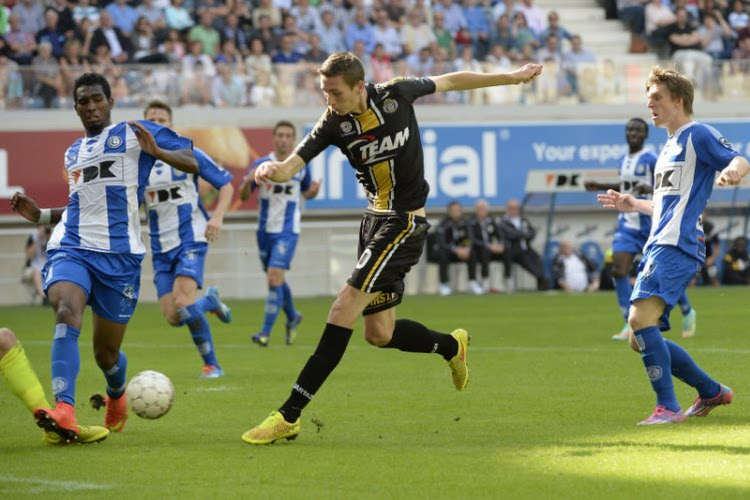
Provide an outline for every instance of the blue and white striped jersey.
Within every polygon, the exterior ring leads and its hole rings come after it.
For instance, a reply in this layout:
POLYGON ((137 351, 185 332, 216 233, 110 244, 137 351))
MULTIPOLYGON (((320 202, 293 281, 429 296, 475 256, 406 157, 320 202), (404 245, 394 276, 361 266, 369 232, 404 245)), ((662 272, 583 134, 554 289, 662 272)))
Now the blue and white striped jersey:
MULTIPOLYGON (((636 188, 645 185, 651 187, 653 186, 654 173, 657 157, 654 153, 643 149, 635 153, 623 155, 619 169, 620 181, 620 193, 631 194, 641 199, 650 199, 652 195, 635 195, 636 188)), ((651 217, 635 212, 619 213, 618 231, 643 231, 644 235, 650 231, 651 225, 651 217)))
MULTIPOLYGON (((284 233, 299 234, 301 217, 300 202, 301 193, 309 189, 311 181, 311 174, 309 166, 306 166, 298 172, 288 182, 271 183, 267 186, 260 186, 259 197, 259 231, 264 231, 268 233, 284 233)), ((265 161, 277 161, 274 152, 257 160, 248 169, 252 170, 265 161)))
MULTIPOLYGON (((99 135, 78 139, 65 153, 65 162, 69 183, 69 202, 60 222, 56 227, 49 241, 48 250, 63 247, 115 253, 144 254, 146 250, 140 235, 139 206, 148 177, 156 159, 142 150, 133 130, 125 121, 106 127, 99 135)), ((170 129, 147 121, 140 121, 153 135, 159 147, 168 150, 192 149, 192 141, 178 135, 170 129)))
POLYGON ((206 243, 205 230, 209 216, 201 201, 199 191, 199 178, 202 178, 218 189, 231 181, 234 176, 217 164, 201 150, 194 148, 195 156, 200 170, 195 174, 187 174, 160 161, 157 161, 149 176, 144 198, 148 215, 152 253, 157 254, 167 252, 181 245, 198 242, 206 243))
POLYGON ((645 248, 654 245, 673 245, 701 263, 705 260, 705 242, 700 217, 711 195, 716 175, 728 165, 733 158, 739 154, 717 130, 710 126, 693 121, 679 128, 667 141, 657 161, 655 173, 653 204, 653 222, 650 236, 645 248))

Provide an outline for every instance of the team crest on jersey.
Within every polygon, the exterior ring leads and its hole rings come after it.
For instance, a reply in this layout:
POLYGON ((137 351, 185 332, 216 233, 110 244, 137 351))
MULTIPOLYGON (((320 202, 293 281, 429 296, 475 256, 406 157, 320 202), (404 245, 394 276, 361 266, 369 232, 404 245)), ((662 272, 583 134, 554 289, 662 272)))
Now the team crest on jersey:
POLYGON ((642 163, 640 163, 636 165, 635 171, 635 175, 643 176, 646 172, 646 165, 642 163))
POLYGON ((384 100, 383 105, 383 111, 390 114, 396 111, 398 107, 398 103, 395 99, 389 98, 384 100))
POLYGON ((353 127, 352 123, 348 121, 345 121, 340 124, 341 129, 344 135, 346 135, 352 133, 353 127))
POLYGON ((122 143, 122 139, 118 136, 110 136, 107 140, 107 146, 110 148, 115 149, 119 147, 122 143))
POLYGON ((720 137, 719 140, 719 141, 724 147, 728 149, 732 149, 731 143, 730 143, 728 139, 724 137, 720 137))

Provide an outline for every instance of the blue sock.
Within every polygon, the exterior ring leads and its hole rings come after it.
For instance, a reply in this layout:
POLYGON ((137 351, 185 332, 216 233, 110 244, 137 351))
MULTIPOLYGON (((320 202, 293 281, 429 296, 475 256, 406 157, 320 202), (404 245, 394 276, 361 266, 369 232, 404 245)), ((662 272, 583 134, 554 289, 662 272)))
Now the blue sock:
POLYGON ((680 407, 677 401, 672 380, 670 352, 658 327, 652 326, 634 332, 637 343, 641 349, 642 359, 653 388, 657 395, 657 405, 665 406, 667 410, 675 412, 679 411, 680 407))
POLYGON ((614 279, 615 288, 619 307, 626 322, 628 321, 629 310, 630 306, 630 298, 632 294, 632 287, 629 276, 625 276, 627 277, 615 278, 614 279))
POLYGON ((56 401, 61 401, 73 405, 75 401, 76 380, 80 369, 80 355, 78 346, 79 330, 67 324, 56 324, 51 355, 51 370, 53 394, 56 401))
POLYGON ((283 303, 283 294, 282 287, 270 287, 269 285, 268 293, 265 304, 265 309, 264 322, 262 328, 261 333, 269 335, 275 322, 283 303))
POLYGON ((720 389, 720 385, 705 373, 682 347, 672 341, 664 339, 670 353, 672 369, 672 374, 679 379, 697 390, 701 398, 709 399, 717 395, 720 389))
POLYGON ((200 354, 205 365, 219 366, 218 362, 215 355, 210 326, 203 312, 199 310, 197 303, 184 307, 178 310, 181 318, 187 325, 191 333, 192 339, 200 354))
POLYGON ((692 308, 686 293, 684 290, 678 301, 679 306, 682 314, 684 316, 688 315, 691 312, 692 308))
POLYGON ((109 370, 103 370, 107 384, 106 392, 112 398, 119 398, 124 392, 126 385, 127 357, 124 352, 120 351, 118 359, 115 365, 109 370))
POLYGON ((220 306, 218 302, 215 297, 208 295, 204 295, 193 304, 196 308, 199 313, 203 315, 207 312, 217 310, 220 306))
POLYGON ((283 297, 283 309, 285 313, 289 322, 297 318, 297 312, 294 306, 292 293, 290 288, 287 282, 284 282, 281 286, 282 293, 283 297))

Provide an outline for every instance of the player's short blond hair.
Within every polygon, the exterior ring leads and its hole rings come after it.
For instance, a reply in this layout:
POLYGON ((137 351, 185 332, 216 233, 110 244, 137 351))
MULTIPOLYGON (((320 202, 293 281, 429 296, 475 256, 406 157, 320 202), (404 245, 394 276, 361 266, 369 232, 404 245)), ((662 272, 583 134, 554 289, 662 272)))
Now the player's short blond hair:
POLYGON ((647 80, 646 89, 647 92, 654 84, 662 84, 667 90, 673 99, 682 98, 683 104, 683 109, 686 115, 691 116, 693 113, 694 87, 690 79, 681 73, 675 70, 662 68, 658 66, 654 66, 651 71, 647 80))

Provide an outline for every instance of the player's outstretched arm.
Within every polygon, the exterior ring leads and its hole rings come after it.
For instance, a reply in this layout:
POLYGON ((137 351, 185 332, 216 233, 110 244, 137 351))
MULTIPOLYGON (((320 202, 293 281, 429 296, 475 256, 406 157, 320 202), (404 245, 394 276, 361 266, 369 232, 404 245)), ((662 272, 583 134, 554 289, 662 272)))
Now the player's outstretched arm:
POLYGON ((292 176, 304 167, 305 163, 300 156, 293 154, 282 162, 266 161, 260 164, 255 170, 255 183, 260 184, 271 182, 285 182, 290 180, 292 176))
POLYGON ((597 199, 602 205, 605 208, 617 210, 621 212, 639 212, 648 215, 653 215, 653 206, 651 200, 644 200, 638 199, 628 194, 623 194, 611 189, 604 193, 598 194, 597 199))
POLYGON ((31 198, 20 192, 16 192, 13 196, 10 203, 13 210, 25 218, 32 223, 49 224, 55 224, 61 220, 65 207, 48 209, 40 209, 37 203, 31 198))
POLYGON ((206 239, 210 242, 217 240, 219 236, 223 223, 224 216, 231 204, 234 192, 234 189, 231 183, 228 182, 220 188, 216 206, 206 226, 205 235, 206 239))
POLYGON ((720 186, 728 185, 730 186, 739 184, 741 180, 750 170, 750 165, 745 157, 739 156, 735 156, 726 168, 722 170, 716 182, 720 186))
POLYGON ((482 73, 466 71, 461 71, 430 77, 436 85, 436 92, 441 92, 459 90, 467 90, 504 85, 511 85, 530 82, 540 74, 541 74, 543 65, 534 63, 528 63, 521 68, 509 73, 482 73))
POLYGON ((142 124, 135 121, 129 121, 128 124, 132 127, 135 134, 143 151, 177 169, 187 173, 196 173, 199 171, 198 164, 192 149, 168 150, 163 149, 158 146, 152 133, 142 124))

